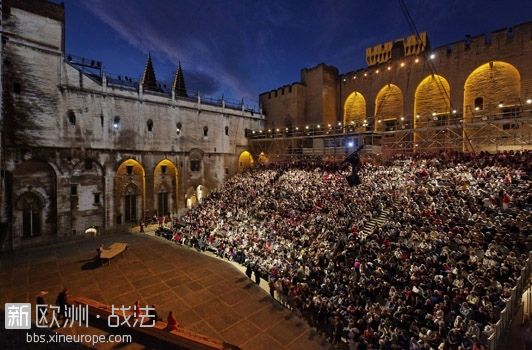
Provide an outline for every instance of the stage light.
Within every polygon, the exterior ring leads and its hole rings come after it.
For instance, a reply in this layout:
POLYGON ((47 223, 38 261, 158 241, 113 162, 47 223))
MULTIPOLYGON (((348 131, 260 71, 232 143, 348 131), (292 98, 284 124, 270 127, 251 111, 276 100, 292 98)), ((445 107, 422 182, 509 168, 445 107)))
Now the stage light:
POLYGON ((454 109, 452 112, 454 114, 458 113, 456 112, 458 111, 454 109))
POLYGON ((400 67, 404 67, 405 65, 405 63, 403 62, 401 62, 400 67))
POLYGON ((353 141, 349 141, 351 142, 348 142, 348 147, 353 147, 354 146, 354 142, 353 141))
POLYGON ((498 105, 499 108, 502 108, 503 106, 502 102, 501 104, 500 102, 498 105))
POLYGON ((528 104, 532 104, 532 99, 527 99, 526 102, 528 104))
POLYGON ((431 60, 435 58, 437 56, 433 53, 432 54, 431 53, 429 57, 431 60))
POLYGON ((414 62, 417 63, 419 62, 419 59, 417 57, 414 62))

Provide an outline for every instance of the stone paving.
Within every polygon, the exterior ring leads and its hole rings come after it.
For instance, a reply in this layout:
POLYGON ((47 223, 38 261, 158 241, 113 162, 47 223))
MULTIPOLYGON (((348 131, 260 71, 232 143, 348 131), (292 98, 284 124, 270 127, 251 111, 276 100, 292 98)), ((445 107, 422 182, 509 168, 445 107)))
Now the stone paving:
MULTIPOLYGON (((331 347, 308 326, 306 322, 271 299, 269 295, 228 262, 197 252, 190 248, 178 246, 163 239, 142 234, 123 234, 102 237, 95 239, 35 249, 4 253, 0 259, 0 307, 6 302, 34 302, 36 293, 42 289, 49 291, 46 301, 51 304, 63 286, 68 288, 71 295, 85 296, 108 304, 121 305, 131 305, 138 299, 141 305, 156 304, 160 316, 165 317, 171 309, 182 327, 237 345, 244 349, 326 349, 331 347), (113 260, 109 266, 95 266, 93 262, 95 251, 101 241, 107 246, 113 242, 129 242, 129 249, 124 255, 113 260)), ((138 343, 131 344, 100 344, 97 348, 124 348, 131 349, 154 348, 154 344, 138 343)), ((92 328, 73 328, 65 332, 92 334, 107 334, 104 329, 92 328)))

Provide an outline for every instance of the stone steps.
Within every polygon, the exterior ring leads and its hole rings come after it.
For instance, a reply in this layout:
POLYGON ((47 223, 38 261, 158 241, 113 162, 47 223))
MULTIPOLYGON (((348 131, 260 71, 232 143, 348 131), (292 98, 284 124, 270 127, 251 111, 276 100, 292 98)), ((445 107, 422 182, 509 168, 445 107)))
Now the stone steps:
POLYGON ((391 211, 390 209, 383 209, 379 214, 379 215, 373 218, 364 226, 362 230, 363 236, 364 238, 368 235, 372 233, 374 229, 383 225, 387 222, 391 211))

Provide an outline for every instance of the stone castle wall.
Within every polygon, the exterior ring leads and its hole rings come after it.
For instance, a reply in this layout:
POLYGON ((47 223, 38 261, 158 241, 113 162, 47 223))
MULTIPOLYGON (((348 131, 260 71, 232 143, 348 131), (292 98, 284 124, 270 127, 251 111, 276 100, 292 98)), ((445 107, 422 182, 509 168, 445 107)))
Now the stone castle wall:
POLYGON ((264 126, 263 116, 248 110, 231 108, 222 104, 209 104, 198 98, 175 98, 173 94, 148 91, 138 88, 108 83, 105 75, 99 77, 88 74, 66 60, 64 49, 64 10, 62 6, 44 2, 21 2, 11 0, 9 9, 4 11, 3 26, 7 39, 3 47, 3 66, 2 75, 4 91, 2 102, 4 107, 2 176, 0 248, 7 249, 76 237, 93 225, 100 231, 115 230, 159 214, 178 214, 201 199, 205 194, 221 185, 225 179, 237 172, 240 154, 247 149, 246 129, 257 129, 264 126))
MULTIPOLYGON (((515 113, 511 110, 527 111, 524 116, 530 118, 532 91, 532 21, 488 34, 472 37, 418 54, 390 56, 385 63, 375 63, 370 67, 338 75, 336 79, 323 75, 325 64, 302 70, 302 82, 305 86, 306 104, 302 109, 306 114, 298 119, 303 121, 296 126, 336 123, 341 122, 351 130, 364 131, 396 131, 417 128, 417 136, 398 135, 385 135, 394 139, 408 139, 411 147, 414 143, 413 139, 428 139, 438 137, 435 132, 426 133, 420 128, 446 124, 447 119, 464 117, 464 127, 469 135, 500 138, 501 132, 497 131, 498 127, 474 126, 472 122, 476 117, 515 113), (482 98, 482 106, 476 111, 474 100, 482 98), (313 75, 313 80, 304 78, 313 75)), ((262 93, 259 99, 269 123, 283 128, 282 110, 292 108, 285 102, 281 103, 269 93, 262 93)), ((530 121, 504 127, 509 146, 519 148, 530 146, 530 121)), ((484 145, 476 149, 496 149, 489 145, 484 145)))

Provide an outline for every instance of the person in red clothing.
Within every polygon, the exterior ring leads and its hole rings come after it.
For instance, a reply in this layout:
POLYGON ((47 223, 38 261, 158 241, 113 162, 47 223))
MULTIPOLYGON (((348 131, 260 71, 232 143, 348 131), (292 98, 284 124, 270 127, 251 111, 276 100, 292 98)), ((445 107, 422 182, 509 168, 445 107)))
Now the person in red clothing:
POLYGON ((173 312, 171 310, 168 315, 167 321, 167 325, 166 330, 169 332, 173 331, 178 329, 179 325, 176 318, 173 316, 173 312))
POLYGON ((508 209, 509 205, 511 201, 511 197, 505 192, 502 199, 502 203, 503 209, 508 209))

